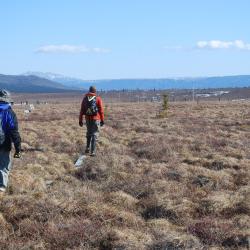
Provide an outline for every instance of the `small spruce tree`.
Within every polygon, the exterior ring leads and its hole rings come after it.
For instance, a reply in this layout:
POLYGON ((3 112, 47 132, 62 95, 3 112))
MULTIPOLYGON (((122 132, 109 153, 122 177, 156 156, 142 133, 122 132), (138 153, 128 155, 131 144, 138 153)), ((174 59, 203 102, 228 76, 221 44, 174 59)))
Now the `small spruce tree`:
POLYGON ((162 105, 163 111, 164 111, 168 110, 169 100, 168 94, 166 92, 163 96, 163 107, 162 105))
POLYGON ((169 97, 167 93, 165 93, 164 95, 163 93, 162 105, 158 115, 158 118, 163 118, 167 116, 167 112, 169 108, 169 97))

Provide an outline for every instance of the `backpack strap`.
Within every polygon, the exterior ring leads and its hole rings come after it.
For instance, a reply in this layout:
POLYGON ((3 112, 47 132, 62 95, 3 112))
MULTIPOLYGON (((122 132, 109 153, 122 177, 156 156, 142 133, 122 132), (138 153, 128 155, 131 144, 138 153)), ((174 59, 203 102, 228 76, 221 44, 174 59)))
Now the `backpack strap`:
POLYGON ((87 96, 89 102, 90 101, 91 101, 97 97, 95 96, 87 96))

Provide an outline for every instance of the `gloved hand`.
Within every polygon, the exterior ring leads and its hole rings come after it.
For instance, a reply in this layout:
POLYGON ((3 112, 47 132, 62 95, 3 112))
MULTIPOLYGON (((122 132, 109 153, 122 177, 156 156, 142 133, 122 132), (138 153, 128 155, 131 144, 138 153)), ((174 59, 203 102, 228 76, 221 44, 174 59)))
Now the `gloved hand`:
POLYGON ((21 156, 21 153, 19 152, 15 152, 14 157, 15 158, 19 158, 20 160, 21 156))
POLYGON ((83 126, 83 122, 81 121, 79 121, 79 126, 82 127, 83 126))
POLYGON ((100 124, 101 127, 104 126, 104 121, 101 121, 100 124))

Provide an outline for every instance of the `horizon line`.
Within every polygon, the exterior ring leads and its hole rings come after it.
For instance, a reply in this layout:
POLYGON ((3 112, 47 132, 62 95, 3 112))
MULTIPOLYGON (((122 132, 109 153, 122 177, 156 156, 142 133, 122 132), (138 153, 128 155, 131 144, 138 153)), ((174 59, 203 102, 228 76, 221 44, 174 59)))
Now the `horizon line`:
MULTIPOLYGON (((229 77, 246 76, 250 76, 250 72, 249 74, 243 74, 221 75, 201 76, 175 76, 157 77, 137 77, 131 78, 133 77, 114 78, 109 78, 89 79, 83 79, 78 77, 63 75, 59 73, 48 72, 34 71, 33 73, 37 73, 50 74, 60 75, 61 77, 70 78, 74 78, 75 80, 90 81, 99 81, 118 80, 157 80, 168 79, 172 80, 191 79, 206 78, 225 77, 229 77)), ((24 75, 27 73, 16 74, 6 74, 0 73, 0 75, 19 76, 34 76, 47 79, 46 78, 41 76, 37 76, 36 74, 32 74, 30 71, 31 74, 27 75, 24 75)), ((30 72, 28 71, 26 72, 28 73, 30 72)), ((53 81, 53 79, 50 80, 53 81)))

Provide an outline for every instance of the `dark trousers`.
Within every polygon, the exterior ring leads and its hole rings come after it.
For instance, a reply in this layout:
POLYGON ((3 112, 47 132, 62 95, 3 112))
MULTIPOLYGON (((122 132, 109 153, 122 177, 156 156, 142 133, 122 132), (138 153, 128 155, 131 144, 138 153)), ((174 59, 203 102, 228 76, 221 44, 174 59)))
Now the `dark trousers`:
POLYGON ((87 142, 86 148, 91 150, 92 153, 95 152, 96 146, 96 142, 99 131, 99 129, 100 121, 92 120, 86 120, 87 132, 86 134, 87 142))

